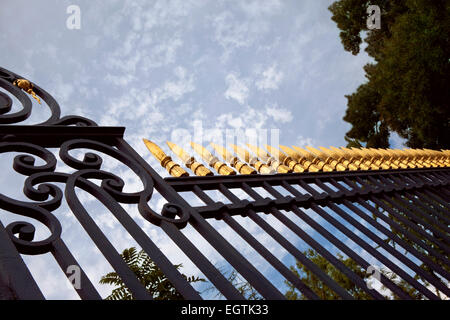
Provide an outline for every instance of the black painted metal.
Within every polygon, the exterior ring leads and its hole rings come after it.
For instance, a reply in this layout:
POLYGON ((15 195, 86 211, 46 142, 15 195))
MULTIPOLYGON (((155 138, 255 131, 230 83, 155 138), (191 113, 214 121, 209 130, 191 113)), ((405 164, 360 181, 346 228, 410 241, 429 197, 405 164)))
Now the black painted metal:
MULTIPOLYGON (((123 208, 120 203, 135 204, 143 217, 166 233, 226 299, 241 299, 245 298, 227 278, 182 231, 189 224, 265 299, 284 299, 283 290, 253 264, 250 258, 225 239, 230 235, 220 234, 211 224, 209 219, 221 220, 258 255, 308 299, 320 299, 320 295, 302 282, 278 255, 266 246, 240 222, 239 215, 259 228, 293 258, 301 262, 325 285, 343 299, 354 299, 352 295, 305 255, 297 243, 265 219, 269 216, 324 258, 348 279, 373 299, 385 299, 381 292, 369 288, 362 277, 336 257, 335 253, 340 252, 353 260, 364 271, 375 261, 388 268, 428 300, 441 298, 430 285, 449 297, 450 263, 449 259, 450 247, 450 170, 445 168, 290 174, 163 178, 123 139, 124 127, 99 127, 94 121, 78 116, 61 117, 59 105, 46 91, 35 85, 35 91, 49 107, 52 116, 41 124, 24 126, 17 124, 31 116, 32 106, 29 96, 12 84, 20 76, 0 67, 0 87, 17 98, 22 105, 22 110, 12 113, 12 98, 0 90, 0 153, 20 152, 13 160, 13 169, 27 177, 22 191, 31 201, 20 201, 0 194, 0 208, 20 216, 31 217, 48 228, 50 235, 44 240, 34 241, 34 226, 28 222, 15 221, 5 227, 0 221, 0 299, 40 299, 44 297, 21 256, 51 253, 62 270, 78 263, 60 236, 63 228, 53 213, 65 200, 73 214, 105 258, 119 275, 137 299, 153 299, 152 295, 148 293, 124 262, 110 241, 97 225, 75 193, 76 187, 86 191, 103 204, 161 269, 185 299, 201 299, 200 295, 185 279, 153 241, 123 208), (142 180, 143 190, 129 193, 123 191, 124 181, 114 173, 102 170, 102 159, 96 152, 104 153, 130 168, 142 180), (158 214, 148 204, 155 189, 168 202, 158 214), (189 204, 182 192, 192 192, 205 204, 194 207, 189 204), (75 159, 69 152, 76 149, 89 149, 82 160, 75 159), (70 173, 56 172, 57 161, 61 161, 73 169, 70 173), (46 148, 59 148, 59 159, 46 148), (45 164, 35 165, 36 158, 42 159, 45 164), (64 183, 64 190, 51 183, 64 183), (101 179, 100 186, 90 180, 101 179), (210 190, 216 194, 215 199, 209 194, 210 190), (313 232, 304 229, 306 224, 313 232), (246 198, 241 199, 237 191, 246 198)), ((82 299, 101 299, 93 283, 81 268, 81 287, 74 289, 82 299)), ((380 274, 379 282, 401 299, 414 298, 385 274, 380 274)))

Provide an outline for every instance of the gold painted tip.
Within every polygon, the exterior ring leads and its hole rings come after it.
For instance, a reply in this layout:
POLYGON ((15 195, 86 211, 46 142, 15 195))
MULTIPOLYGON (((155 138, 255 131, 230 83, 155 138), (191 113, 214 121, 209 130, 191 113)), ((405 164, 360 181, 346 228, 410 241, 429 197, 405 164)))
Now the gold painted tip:
POLYGON ((292 146, 295 151, 296 152, 302 157, 308 160, 309 161, 315 161, 313 160, 317 158, 313 155, 313 154, 302 148, 296 146, 292 146))
POLYGON ((190 144, 192 148, 198 148, 200 145, 192 141, 191 140, 190 144))
POLYGON ((284 163, 288 158, 289 157, 285 154, 279 149, 266 144, 265 146, 266 148, 273 157, 279 160, 279 161, 284 163))
POLYGON ((230 144, 230 145, 238 156, 243 159, 244 159, 245 162, 249 163, 250 161, 250 153, 245 149, 236 145, 232 144, 230 144))
POLYGON ((232 154, 224 147, 216 144, 212 142, 210 142, 210 144, 212 147, 225 161, 230 162, 232 157, 232 154))
POLYGON ((261 148, 257 146, 252 145, 248 143, 247 142, 247 147, 254 153, 263 160, 266 161, 267 161, 270 156, 266 151, 261 148))
POLYGON ((162 158, 166 156, 166 155, 162 149, 156 144, 153 142, 149 140, 144 138, 143 140, 145 144, 151 153, 160 161, 162 160, 162 158))
POLYGON ((295 160, 298 161, 300 161, 301 160, 301 156, 294 150, 288 147, 283 145, 279 145, 279 148, 290 157, 295 160))
POLYGON ((173 152, 178 156, 179 156, 179 155, 183 150, 176 144, 169 141, 166 141, 166 143, 173 152))
POLYGON ((169 173, 171 176, 176 177, 189 176, 189 174, 182 168, 176 163, 172 160, 170 156, 167 156, 161 148, 153 142, 149 140, 144 138, 143 141, 149 150, 153 155, 160 163, 169 173))
MULTIPOLYGON (((259 147, 253 145, 249 143, 246 144, 246 145, 249 149, 253 151, 254 154, 258 155, 258 157, 265 158, 268 158, 269 156, 266 151, 263 150, 259 147)), ((264 160, 266 159, 262 159, 264 160)))
POLYGON ((306 146, 305 148, 311 152, 317 155, 321 155, 322 152, 319 150, 315 148, 310 146, 306 146))
POLYGON ((293 151, 292 149, 288 147, 283 145, 279 145, 279 148, 283 151, 288 154, 289 152, 293 152, 293 151))
POLYGON ((169 141, 166 141, 166 143, 172 151, 179 158, 183 161, 183 163, 187 164, 195 160, 195 159, 186 152, 179 146, 176 144, 169 141))
POLYGON ((191 147, 201 156, 203 160, 209 163, 214 157, 206 148, 201 145, 191 141, 191 147))
POLYGON ((171 149, 176 147, 178 146, 174 143, 169 141, 166 141, 166 143, 171 149))

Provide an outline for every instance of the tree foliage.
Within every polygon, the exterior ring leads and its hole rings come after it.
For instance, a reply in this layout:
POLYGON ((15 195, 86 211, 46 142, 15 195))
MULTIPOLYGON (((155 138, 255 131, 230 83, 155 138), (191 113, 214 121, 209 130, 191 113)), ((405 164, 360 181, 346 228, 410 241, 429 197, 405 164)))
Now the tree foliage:
MULTIPOLYGON (((183 300, 182 296, 170 282, 159 267, 154 263, 146 253, 142 250, 138 252, 135 247, 132 247, 124 250, 121 254, 121 256, 140 281, 152 295, 155 300, 183 300)), ((116 272, 110 272, 101 278, 100 283, 105 284, 113 285, 117 286, 105 300, 133 300, 133 295, 116 272)), ((205 280, 201 278, 192 276, 189 277, 183 274, 181 275, 189 282, 204 282, 205 280)), ((179 264, 174 266, 179 270, 183 265, 179 264)))
MULTIPOLYGON (((223 268, 218 268, 221 272, 226 278, 242 295, 246 300, 262 300, 263 298, 253 286, 234 269, 228 269, 228 271, 223 268)), ((225 297, 222 293, 218 291, 216 287, 211 286, 204 291, 211 290, 215 292, 215 298, 219 299, 225 297)))
POLYGON ((340 36, 344 49, 355 55, 359 53, 363 40, 368 46, 364 49, 374 60, 364 67, 367 80, 352 94, 345 96, 348 100, 346 113, 343 119, 353 125, 345 137, 365 143, 369 147, 387 147, 390 132, 395 132, 404 139, 409 147, 416 148, 446 149, 450 147, 450 2, 445 0, 430 1, 426 0, 340 0, 333 3, 329 8, 332 13, 332 19, 341 31, 340 36), (381 10, 381 29, 367 29, 368 14, 366 10, 369 5, 378 5, 381 10))
MULTIPOLYGON (((357 299, 365 300, 366 299, 371 299, 370 295, 357 286, 344 275, 333 265, 315 251, 310 248, 302 253, 318 266, 343 288, 345 289, 357 299)), ((295 266, 290 267, 291 271, 302 280, 302 282, 314 291, 321 300, 336 300, 341 298, 338 295, 321 281, 316 275, 303 265, 301 262, 297 261, 295 266)), ((346 265, 349 269, 353 271, 362 278, 367 277, 365 270, 357 265, 351 258, 344 259, 342 255, 338 254, 337 258, 346 265)), ((304 295, 297 291, 293 285, 289 282, 285 281, 289 288, 285 295, 288 300, 303 300, 307 299, 304 295)))
MULTIPOLYGON (((372 298, 369 294, 353 282, 333 265, 315 251, 309 248, 302 253, 307 257, 326 273, 332 279, 340 286, 346 290, 357 300, 371 300, 372 298)), ((303 283, 313 290, 321 300, 336 300, 341 298, 335 292, 326 285, 311 271, 300 262, 298 260, 295 266, 290 267, 291 271, 299 277, 303 283)), ((414 299, 424 299, 424 296, 408 283, 389 270, 382 268, 379 271, 387 277, 414 299)), ((362 279, 368 280, 371 275, 367 273, 365 269, 360 266, 351 258, 345 258, 338 253, 337 257, 346 267, 352 271, 362 279)), ((285 293, 286 298, 290 300, 305 300, 308 298, 301 293, 290 282, 286 281, 285 282, 289 289, 285 293)), ((385 294, 386 299, 400 299, 395 295, 385 294)), ((380 290, 386 289, 383 285, 380 290)))

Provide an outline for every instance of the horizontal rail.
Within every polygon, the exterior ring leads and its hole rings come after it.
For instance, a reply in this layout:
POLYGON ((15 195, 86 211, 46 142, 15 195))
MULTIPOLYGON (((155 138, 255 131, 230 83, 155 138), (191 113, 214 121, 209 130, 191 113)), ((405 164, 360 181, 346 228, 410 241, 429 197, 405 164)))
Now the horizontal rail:
POLYGON ((229 188, 234 188, 239 187, 244 182, 251 186, 260 186, 265 182, 274 185, 280 185, 284 182, 293 182, 297 183, 298 179, 306 181, 327 178, 343 178, 362 177, 382 175, 416 174, 423 173, 446 172, 450 172, 450 168, 423 168, 419 169, 408 169, 386 170, 354 171, 319 172, 295 173, 264 175, 260 174, 256 175, 236 175, 224 176, 220 175, 210 176, 168 177, 164 179, 168 184, 178 192, 191 191, 195 185, 200 186, 202 190, 212 190, 217 189, 217 185, 222 184, 229 188))
POLYGON ((51 148, 59 147, 63 142, 74 139, 89 139, 113 145, 117 138, 122 138, 125 131, 125 127, 107 127, 87 126, 43 125, 36 126, 18 125, 0 125, 0 142, 23 142, 35 144, 42 147, 51 148))

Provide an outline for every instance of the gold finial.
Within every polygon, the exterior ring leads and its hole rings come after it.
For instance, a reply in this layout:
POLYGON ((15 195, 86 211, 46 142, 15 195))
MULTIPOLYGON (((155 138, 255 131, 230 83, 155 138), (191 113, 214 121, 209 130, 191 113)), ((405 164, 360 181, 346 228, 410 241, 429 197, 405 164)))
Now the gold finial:
POLYGON ((393 163, 401 168, 406 169, 409 167, 408 162, 403 159, 401 159, 395 151, 391 149, 385 149, 379 148, 381 149, 377 149, 381 152, 389 156, 392 163, 393 163))
POLYGON ((166 142, 169 147, 183 162, 195 175, 200 176, 209 176, 213 175, 213 173, 201 163, 197 162, 195 158, 191 156, 180 147, 177 145, 171 142, 168 141, 166 142))
POLYGON ((341 149, 333 148, 333 150, 340 150, 344 155, 348 161, 358 167, 358 171, 359 169, 366 170, 370 170, 370 166, 369 166, 362 161, 363 159, 356 153, 350 149, 343 147, 339 148, 341 149))
POLYGON ((408 168, 408 165, 407 165, 398 159, 395 154, 388 149, 386 149, 378 148, 377 151, 386 157, 391 164, 393 164, 399 168, 406 169, 408 168))
POLYGON ((224 163, 218 160, 218 158, 214 156, 205 148, 197 143, 191 142, 191 145, 194 150, 201 156, 204 161, 208 163, 208 165, 215 169, 220 175, 235 175, 236 173, 233 169, 229 167, 224 163))
POLYGON ((246 144, 249 148, 253 152, 260 158, 267 163, 267 165, 271 167, 279 173, 287 173, 292 172, 292 170, 286 166, 280 163, 276 158, 272 157, 265 151, 261 148, 257 146, 254 146, 250 144, 246 144))
POLYGON ((311 162, 321 170, 324 171, 328 172, 333 171, 333 168, 328 165, 323 161, 318 158, 308 151, 296 146, 293 146, 293 147, 296 151, 297 152, 311 162))
POLYGON ((393 169, 399 169, 399 166, 392 162, 392 157, 388 154, 381 151, 383 150, 380 149, 370 148, 367 150, 369 150, 379 158, 382 159, 384 165, 388 166, 387 170, 388 169, 392 168, 393 169))
POLYGON ((372 162, 376 159, 369 157, 367 153, 364 152, 360 149, 353 147, 350 149, 357 157, 359 157, 361 162, 362 162, 372 170, 378 170, 381 168, 372 162))
POLYGON ((35 99, 36 99, 39 104, 41 104, 41 100, 40 99, 33 90, 33 84, 29 81, 25 79, 17 79, 15 80, 14 80, 13 84, 23 90, 29 94, 35 99))
POLYGON ((340 150, 335 148, 336 150, 330 150, 335 147, 330 147, 330 149, 323 147, 319 147, 322 151, 324 155, 325 156, 333 158, 335 160, 345 168, 352 171, 357 170, 358 170, 358 167, 345 158, 345 154, 340 150))
POLYGON ((377 153, 370 149, 366 148, 361 148, 360 151, 364 156, 364 157, 369 158, 371 162, 379 168, 384 169, 389 169, 391 168, 391 164, 386 162, 386 160, 382 155, 377 153))
POLYGON ((211 142, 210 144, 214 149, 215 151, 221 155, 221 157, 233 167, 236 168, 239 173, 244 174, 255 174, 258 172, 257 171, 243 162, 237 157, 235 156, 224 147, 218 145, 211 142))
POLYGON ((345 171, 346 167, 337 160, 323 152, 323 151, 317 149, 310 146, 306 146, 307 149, 314 154, 320 159, 333 168, 333 170, 341 171, 345 171))
POLYGON ((414 152, 417 150, 411 149, 403 149, 402 151, 408 155, 414 162, 416 164, 420 167, 427 167, 425 168, 433 167, 437 167, 439 166, 427 161, 422 153, 418 152, 414 152))
POLYGON ((169 173, 171 176, 176 177, 189 176, 189 174, 177 164, 176 163, 172 161, 171 157, 166 155, 160 147, 154 143, 146 139, 143 139, 143 141, 147 147, 148 149, 153 155, 160 163, 162 167, 164 167, 169 173))
POLYGON ((283 164, 293 171, 299 173, 306 171, 303 167, 289 156, 287 156, 282 152, 276 148, 273 147, 269 145, 266 145, 266 149, 270 152, 271 155, 277 159, 283 164))
POLYGON ((416 148, 416 152, 420 152, 423 156, 425 161, 434 167, 444 167, 448 165, 449 163, 448 159, 444 158, 442 158, 442 155, 438 152, 433 150, 425 149, 421 150, 416 148))
POLYGON ((359 163, 360 162, 355 159, 354 159, 343 150, 330 146, 331 152, 335 155, 340 159, 342 164, 352 171, 359 170, 359 163))
POLYGON ((423 168, 424 166, 418 161, 416 161, 416 157, 403 150, 397 149, 392 149, 393 151, 397 156, 400 159, 407 165, 411 168, 423 168))
POLYGON ((310 161, 308 160, 302 155, 292 149, 288 147, 283 145, 279 145, 280 149, 284 152, 290 157, 296 161, 306 170, 310 172, 316 172, 320 171, 320 168, 319 168, 310 161))
POLYGON ((238 156, 244 159, 244 161, 248 163, 248 164, 256 169, 259 173, 264 174, 274 174, 277 172, 276 171, 265 164, 256 157, 251 156, 249 152, 245 149, 236 145, 232 144, 230 144, 230 145, 238 156))

